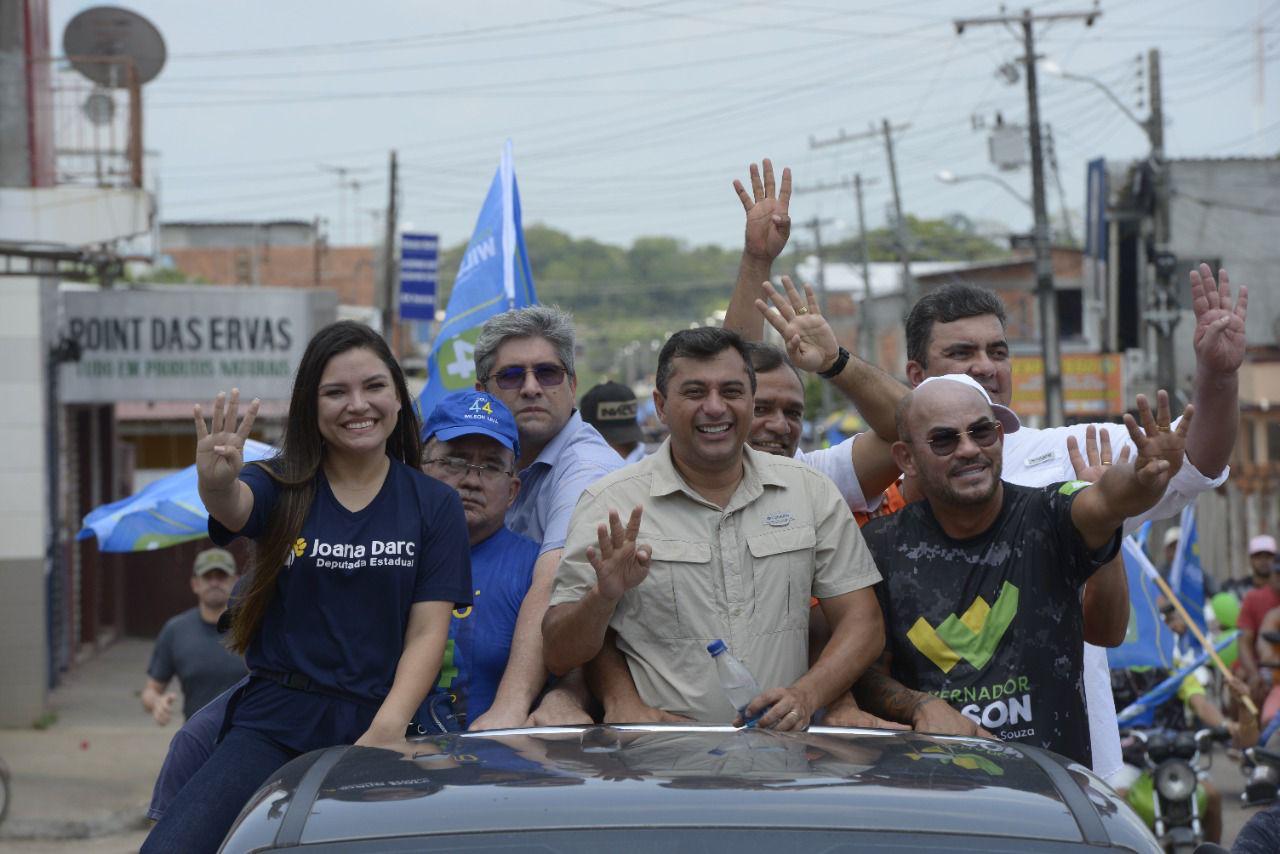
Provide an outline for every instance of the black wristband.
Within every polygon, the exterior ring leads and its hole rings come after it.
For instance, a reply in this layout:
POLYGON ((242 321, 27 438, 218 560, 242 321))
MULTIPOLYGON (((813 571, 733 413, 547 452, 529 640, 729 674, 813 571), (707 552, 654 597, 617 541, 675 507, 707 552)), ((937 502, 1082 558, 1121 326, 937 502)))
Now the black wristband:
POLYGON ((842 345, 838 349, 838 356, 829 369, 818 373, 819 376, 825 379, 831 379, 839 375, 845 368, 850 358, 850 353, 842 345))

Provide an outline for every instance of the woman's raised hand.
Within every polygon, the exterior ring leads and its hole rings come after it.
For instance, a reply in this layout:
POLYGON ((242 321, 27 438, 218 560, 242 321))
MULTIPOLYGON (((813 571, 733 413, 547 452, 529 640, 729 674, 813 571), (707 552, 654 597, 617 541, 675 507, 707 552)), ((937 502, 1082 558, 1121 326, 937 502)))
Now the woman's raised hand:
POLYGON ((216 491, 225 490, 233 485, 243 466, 243 449, 259 409, 260 401, 255 397, 237 428, 239 391, 233 387, 229 397, 222 392, 215 398, 210 428, 206 428, 201 405, 195 404, 193 412, 197 438, 196 464, 198 477, 202 487, 216 491))

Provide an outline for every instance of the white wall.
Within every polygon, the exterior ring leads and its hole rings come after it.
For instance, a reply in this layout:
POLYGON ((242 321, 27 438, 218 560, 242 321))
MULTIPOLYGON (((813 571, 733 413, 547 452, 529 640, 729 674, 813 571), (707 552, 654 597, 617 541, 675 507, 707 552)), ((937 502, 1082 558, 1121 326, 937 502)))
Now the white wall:
POLYGON ((0 725, 15 726, 28 725, 42 714, 47 696, 47 613, 44 557, 48 532, 47 514, 46 447, 47 428, 41 309, 41 284, 36 278, 11 278, 0 283, 0 412, 0 687, 0 725))

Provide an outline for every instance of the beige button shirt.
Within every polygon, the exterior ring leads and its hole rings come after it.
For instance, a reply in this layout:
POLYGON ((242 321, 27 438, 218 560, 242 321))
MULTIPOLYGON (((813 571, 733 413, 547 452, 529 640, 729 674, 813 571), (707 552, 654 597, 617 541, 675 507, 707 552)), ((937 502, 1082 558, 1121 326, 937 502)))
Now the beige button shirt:
POLYGON ((622 596, 611 621, 641 697, 650 706, 706 722, 730 722, 736 713, 721 688, 706 644, 719 637, 752 672, 763 689, 791 685, 808 670, 808 624, 811 597, 830 598, 875 584, 881 578, 844 499, 830 479, 792 460, 744 448, 744 477, 725 509, 715 506, 690 488, 672 465, 669 442, 645 460, 609 474, 586 489, 575 510, 551 598, 551 605, 576 602, 596 584, 595 572, 586 558, 586 549, 597 542, 597 527, 615 509, 625 521, 635 505, 645 508, 638 541, 652 548, 649 574, 642 583, 622 596))

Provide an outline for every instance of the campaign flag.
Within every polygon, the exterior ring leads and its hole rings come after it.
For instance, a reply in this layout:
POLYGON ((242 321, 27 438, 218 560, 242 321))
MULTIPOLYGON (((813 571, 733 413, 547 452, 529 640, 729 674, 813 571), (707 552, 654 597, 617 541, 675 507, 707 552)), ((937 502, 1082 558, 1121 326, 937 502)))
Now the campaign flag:
MULTIPOLYGON (((1195 659, 1178 670, 1117 714, 1117 722, 1123 726, 1150 726, 1154 718, 1154 711, 1176 693, 1182 682, 1187 676, 1206 663, 1209 657, 1208 651, 1202 651, 1195 659)), ((1236 629, 1215 641, 1215 650, 1220 652, 1236 640, 1240 632, 1236 629)))
POLYGON ((472 388, 475 382, 474 345, 484 322, 498 313, 538 303, 523 236, 520 202, 512 158, 512 143, 508 140, 504 146, 500 165, 491 184, 456 276, 443 322, 430 351, 427 382, 418 400, 421 414, 425 417, 442 397, 451 392, 472 388))
POLYGON ((1110 668, 1124 668, 1139 666, 1171 667, 1174 660, 1175 637, 1160 615, 1157 605, 1160 590, 1154 579, 1158 573, 1134 538, 1124 537, 1121 550, 1128 583, 1130 603, 1130 616, 1125 638, 1121 645, 1107 650, 1110 668))
POLYGON ((1202 632, 1206 629, 1204 609, 1205 602, 1204 573, 1200 558, 1195 507, 1194 501, 1183 509, 1179 523, 1181 531, 1179 544, 1170 569, 1168 581, 1171 588, 1202 632))

